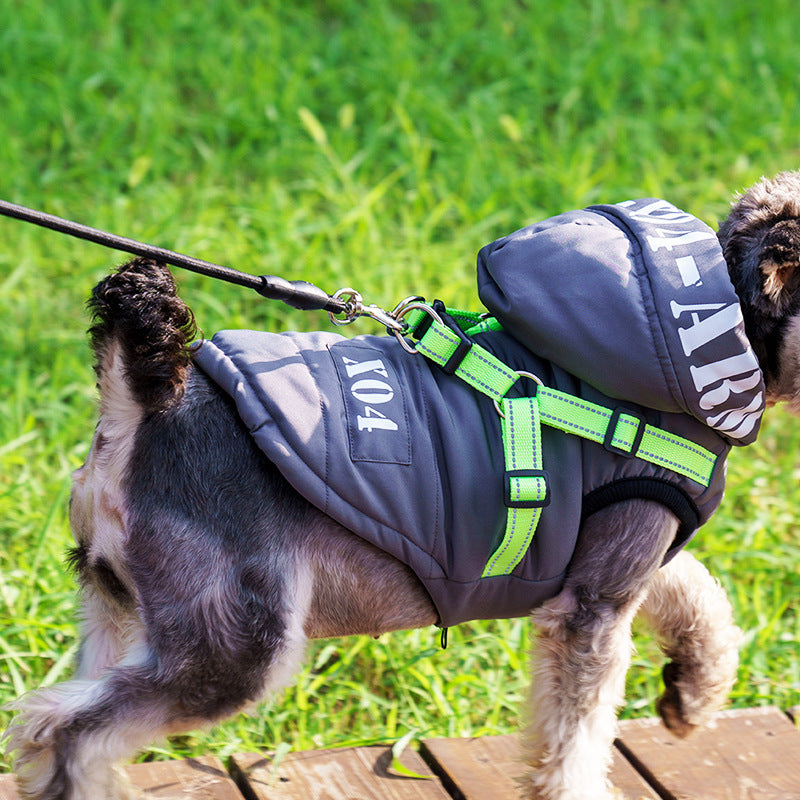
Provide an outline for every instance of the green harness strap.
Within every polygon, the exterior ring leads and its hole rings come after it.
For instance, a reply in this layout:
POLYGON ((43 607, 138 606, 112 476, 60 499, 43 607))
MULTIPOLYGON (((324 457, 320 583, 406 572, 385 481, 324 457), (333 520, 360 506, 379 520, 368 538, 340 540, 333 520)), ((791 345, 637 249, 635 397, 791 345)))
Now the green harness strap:
POLYGON ((550 501, 548 475, 542 468, 541 432, 539 408, 535 396, 503 400, 499 403, 505 463, 504 501, 507 507, 506 527, 503 539, 484 567, 482 578, 509 574, 523 558, 533 538, 542 510, 550 501))
POLYGON ((503 329, 497 320, 469 312, 448 311, 447 315, 456 322, 455 329, 441 322, 425 306, 409 313, 407 335, 418 337, 414 348, 450 374, 455 375, 494 401, 500 416, 505 463, 504 499, 508 510, 504 537, 487 562, 481 577, 491 577, 510 574, 524 556, 533 538, 542 510, 550 501, 548 476, 542 464, 541 423, 601 444, 612 452, 639 458, 689 478, 705 487, 709 485, 717 457, 713 453, 688 440, 648 424, 633 411, 621 407, 611 409, 542 385, 535 376, 517 372, 469 338, 480 332, 503 329), (507 398, 507 393, 521 377, 533 378, 537 385, 533 396, 507 398))

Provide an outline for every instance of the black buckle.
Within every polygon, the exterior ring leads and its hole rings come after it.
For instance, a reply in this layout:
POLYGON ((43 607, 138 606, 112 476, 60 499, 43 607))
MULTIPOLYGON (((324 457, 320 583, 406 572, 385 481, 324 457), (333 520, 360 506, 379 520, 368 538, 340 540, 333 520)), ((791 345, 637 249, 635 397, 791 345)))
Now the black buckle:
POLYGON ((456 349, 441 367, 444 373, 448 375, 453 375, 461 364, 474 343, 469 339, 459 330, 453 331, 459 335, 460 341, 456 349))
POLYGON ((607 451, 629 458, 635 458, 645 432, 646 420, 641 414, 626 408, 618 406, 613 411, 604 436, 603 445, 607 451), (636 433, 630 450, 625 449, 613 444, 613 439, 616 433, 620 418, 623 415, 636 420, 638 424, 636 433))
POLYGON ((551 501, 550 481, 549 474, 546 470, 509 470, 504 472, 504 502, 507 507, 512 508, 542 508, 548 506, 551 501), (546 487, 544 499, 539 500, 516 500, 511 498, 511 478, 518 478, 530 477, 544 478, 546 487))
POLYGON ((424 317, 413 332, 413 336, 418 340, 422 339, 423 337, 428 331, 434 320, 433 316, 427 312, 424 317))
POLYGON ((455 350, 441 368, 446 375, 453 375, 461 364, 471 348, 473 344, 472 340, 468 338, 455 320, 451 316, 447 314, 445 305, 439 300, 435 300, 432 307, 439 315, 444 323, 450 331, 457 335, 460 341, 455 350))

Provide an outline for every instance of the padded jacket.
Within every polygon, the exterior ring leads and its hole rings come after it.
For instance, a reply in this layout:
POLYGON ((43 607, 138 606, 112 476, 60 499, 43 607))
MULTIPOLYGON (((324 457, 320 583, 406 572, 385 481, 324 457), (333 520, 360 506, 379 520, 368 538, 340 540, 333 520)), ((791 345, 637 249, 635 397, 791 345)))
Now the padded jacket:
POLYGON ((667 557, 674 555, 719 506, 724 488, 725 458, 731 445, 754 441, 764 406, 762 374, 744 333, 741 313, 715 234, 700 221, 661 200, 642 200, 563 214, 528 227, 484 247, 478 257, 479 294, 505 329, 478 334, 474 340, 513 369, 535 373, 546 385, 612 409, 622 406, 642 416, 648 423, 692 441, 713 454, 714 467, 707 485, 648 462, 606 450, 602 445, 542 426, 543 465, 550 475, 551 504, 542 510, 536 533, 523 559, 509 575, 481 578, 482 570, 503 537, 507 510, 503 501, 504 461, 499 419, 492 401, 420 356, 407 353, 393 336, 361 336, 349 339, 333 332, 293 333, 223 331, 195 347, 194 362, 232 398, 257 444, 299 493, 340 524, 409 565, 429 591, 443 627, 469 620, 521 616, 560 591, 583 518, 609 504, 636 497, 660 501, 680 518, 679 533, 667 557))

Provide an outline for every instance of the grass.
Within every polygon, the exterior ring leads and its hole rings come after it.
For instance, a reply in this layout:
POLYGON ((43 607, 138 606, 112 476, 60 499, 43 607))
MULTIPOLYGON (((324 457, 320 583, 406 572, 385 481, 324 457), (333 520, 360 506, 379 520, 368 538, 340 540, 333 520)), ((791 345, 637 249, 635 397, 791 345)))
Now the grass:
MULTIPOLYGON (((417 292, 458 307, 477 307, 473 261, 479 246, 532 220, 582 205, 647 195, 664 196, 713 224, 724 214, 731 193, 764 174, 798 166, 800 6, 787 0, 668 4, 631 0, 547 2, 354 2, 252 3, 67 0, 0 0, 0 196, 244 270, 312 280, 329 290, 353 284, 370 300, 386 306, 417 292)), ((75 650, 74 587, 62 564, 70 537, 66 510, 70 473, 84 458, 95 418, 84 303, 91 287, 121 256, 13 221, 0 221, 0 620, 0 702, 69 675, 75 650)), ((299 748, 396 739, 412 728, 424 736, 506 732, 518 723, 530 629, 527 620, 461 625, 441 652, 435 630, 314 643, 296 686, 252 717, 239 717, 210 732, 177 738, 147 757, 272 748, 283 743, 299 748)), ((800 703, 797 530, 799 426, 773 412, 757 445, 732 455, 727 500, 692 548, 727 585, 746 635, 734 705, 800 703)), ((197 276, 181 275, 182 290, 207 333, 220 327, 307 328, 327 326, 324 316, 293 311, 197 276)), ((640 637, 624 715, 652 714, 661 658, 647 637, 640 637)))

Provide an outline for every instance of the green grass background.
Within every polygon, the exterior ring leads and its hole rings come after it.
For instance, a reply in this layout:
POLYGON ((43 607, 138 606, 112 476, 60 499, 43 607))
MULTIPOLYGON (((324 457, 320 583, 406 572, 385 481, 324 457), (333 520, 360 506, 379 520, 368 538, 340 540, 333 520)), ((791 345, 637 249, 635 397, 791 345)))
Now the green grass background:
MULTIPOLYGON (((800 166, 800 5, 794 0, 669 0, 416 2, 376 0, 286 3, 203 0, 0 0, 0 197, 249 271, 311 280, 330 290, 353 284, 371 301, 388 306, 416 292, 458 307, 477 307, 473 260, 480 245, 536 219, 586 204, 661 195, 715 225, 733 194, 762 175, 800 166)), ((0 702, 69 675, 76 647, 74 585, 64 569, 69 474, 85 457, 94 422, 94 389, 86 339, 85 299, 96 280, 124 258, 119 254, 13 221, 0 221, 0 702)), ((255 714, 156 748, 149 757, 284 747, 304 748, 396 739, 411 729, 432 736, 507 732, 518 724, 530 630, 527 620, 464 625, 451 632, 449 650, 440 651, 436 630, 314 643, 296 686, 255 714)), ((773 411, 756 446, 731 455, 728 494, 721 510, 691 547, 727 586, 746 634, 735 706, 800 703, 797 528, 799 423, 773 411)), ((181 289, 207 334, 220 327, 310 328, 327 326, 325 315, 292 311, 243 290, 181 273, 181 289)), ((624 715, 653 714, 661 659, 647 636, 638 639, 624 715)), ((356 332, 376 331, 366 320, 356 332)))

